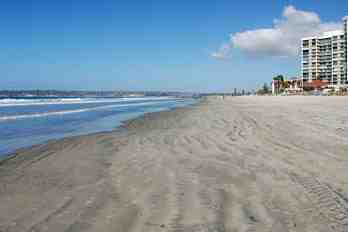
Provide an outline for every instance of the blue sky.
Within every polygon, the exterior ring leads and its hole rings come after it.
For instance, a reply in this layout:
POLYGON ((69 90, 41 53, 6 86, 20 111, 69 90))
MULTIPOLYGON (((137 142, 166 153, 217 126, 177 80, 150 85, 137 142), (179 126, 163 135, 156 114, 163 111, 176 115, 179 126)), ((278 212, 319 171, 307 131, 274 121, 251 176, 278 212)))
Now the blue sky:
POLYGON ((343 16, 348 15, 348 1, 311 0, 291 1, 241 1, 221 0, 213 1, 183 0, 169 1, 163 0, 141 1, 129 0, 125 1, 111 0, 100 1, 78 0, 49 1, 45 0, 5 0, 0 2, 0 29, 1 33, 0 46, 0 89, 56 89, 69 90, 73 89, 100 90, 160 90, 183 91, 231 91, 235 88, 254 89, 278 73, 294 76, 299 74, 299 61, 294 44, 303 31, 313 32, 307 27, 315 22, 318 29, 335 28, 340 23, 343 16), (272 41, 279 38, 290 46, 274 47, 272 41), (308 24, 299 25, 295 18, 308 18, 308 24), (285 34, 289 31, 297 35, 290 38, 285 34), (293 31, 297 27, 304 28, 301 32, 293 31), (251 45, 256 39, 258 47, 251 45), (280 27, 280 34, 273 30, 280 27))

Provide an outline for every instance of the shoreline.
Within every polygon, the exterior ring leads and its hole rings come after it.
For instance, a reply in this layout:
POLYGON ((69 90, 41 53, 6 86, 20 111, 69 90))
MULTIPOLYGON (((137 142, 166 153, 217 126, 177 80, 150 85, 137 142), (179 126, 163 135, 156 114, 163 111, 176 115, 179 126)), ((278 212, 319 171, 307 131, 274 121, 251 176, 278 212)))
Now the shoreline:
POLYGON ((182 109, 194 107, 205 100, 200 99, 195 103, 181 107, 177 107, 170 109, 154 112, 148 112, 134 118, 126 120, 120 122, 120 125, 108 131, 103 131, 86 134, 77 135, 73 136, 69 136, 56 139, 52 139, 36 144, 26 147, 19 148, 9 153, 0 155, 0 166, 4 165, 7 161, 12 159, 21 154, 41 147, 49 146, 53 144, 61 142, 63 143, 67 140, 82 139, 86 137, 101 136, 109 134, 123 134, 128 132, 130 128, 130 124, 133 124, 134 122, 141 121, 145 118, 151 117, 155 115, 158 115, 164 112, 169 112, 182 109))

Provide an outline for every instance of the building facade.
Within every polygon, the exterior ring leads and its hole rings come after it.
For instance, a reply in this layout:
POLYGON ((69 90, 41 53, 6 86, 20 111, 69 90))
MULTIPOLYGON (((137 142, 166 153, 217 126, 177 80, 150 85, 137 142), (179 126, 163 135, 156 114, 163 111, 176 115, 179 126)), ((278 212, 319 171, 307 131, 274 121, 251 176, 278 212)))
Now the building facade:
POLYGON ((347 68, 347 61, 348 59, 347 54, 348 42, 347 38, 348 24, 348 17, 345 17, 343 30, 327 32, 319 36, 303 38, 301 45, 301 66, 302 80, 305 82, 311 82, 314 80, 320 80, 329 82, 329 86, 335 87, 337 86, 348 85, 347 68))

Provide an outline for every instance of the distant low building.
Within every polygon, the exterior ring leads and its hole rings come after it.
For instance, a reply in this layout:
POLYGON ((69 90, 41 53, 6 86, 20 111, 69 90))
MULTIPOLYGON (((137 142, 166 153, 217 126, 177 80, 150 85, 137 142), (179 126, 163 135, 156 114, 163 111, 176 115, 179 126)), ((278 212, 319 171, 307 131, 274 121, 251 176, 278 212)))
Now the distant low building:
POLYGON ((289 94, 295 94, 302 93, 303 91, 303 80, 300 78, 293 78, 287 81, 287 87, 285 88, 285 92, 289 94))
POLYGON ((282 93, 289 94, 295 94, 302 93, 303 91, 303 82, 302 78, 292 78, 289 80, 272 80, 272 93, 273 95, 277 95, 282 93))
POLYGON ((322 90, 329 87, 330 84, 328 80, 313 80, 310 82, 304 82, 303 85, 304 90, 322 90))

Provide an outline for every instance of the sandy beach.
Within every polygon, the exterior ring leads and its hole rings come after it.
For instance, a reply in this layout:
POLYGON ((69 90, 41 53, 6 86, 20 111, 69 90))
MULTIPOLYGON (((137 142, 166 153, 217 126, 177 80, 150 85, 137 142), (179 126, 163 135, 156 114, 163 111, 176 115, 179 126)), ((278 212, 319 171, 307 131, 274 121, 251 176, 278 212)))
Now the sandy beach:
POLYGON ((17 151, 16 155, 0 164, 0 232, 31 232, 45 231, 54 232, 71 231, 156 232, 162 231, 213 232, 320 231, 348 231, 348 97, 307 97, 303 96, 281 97, 249 97, 210 98, 192 107, 151 114, 128 122, 123 129, 112 132, 64 139, 17 151))

